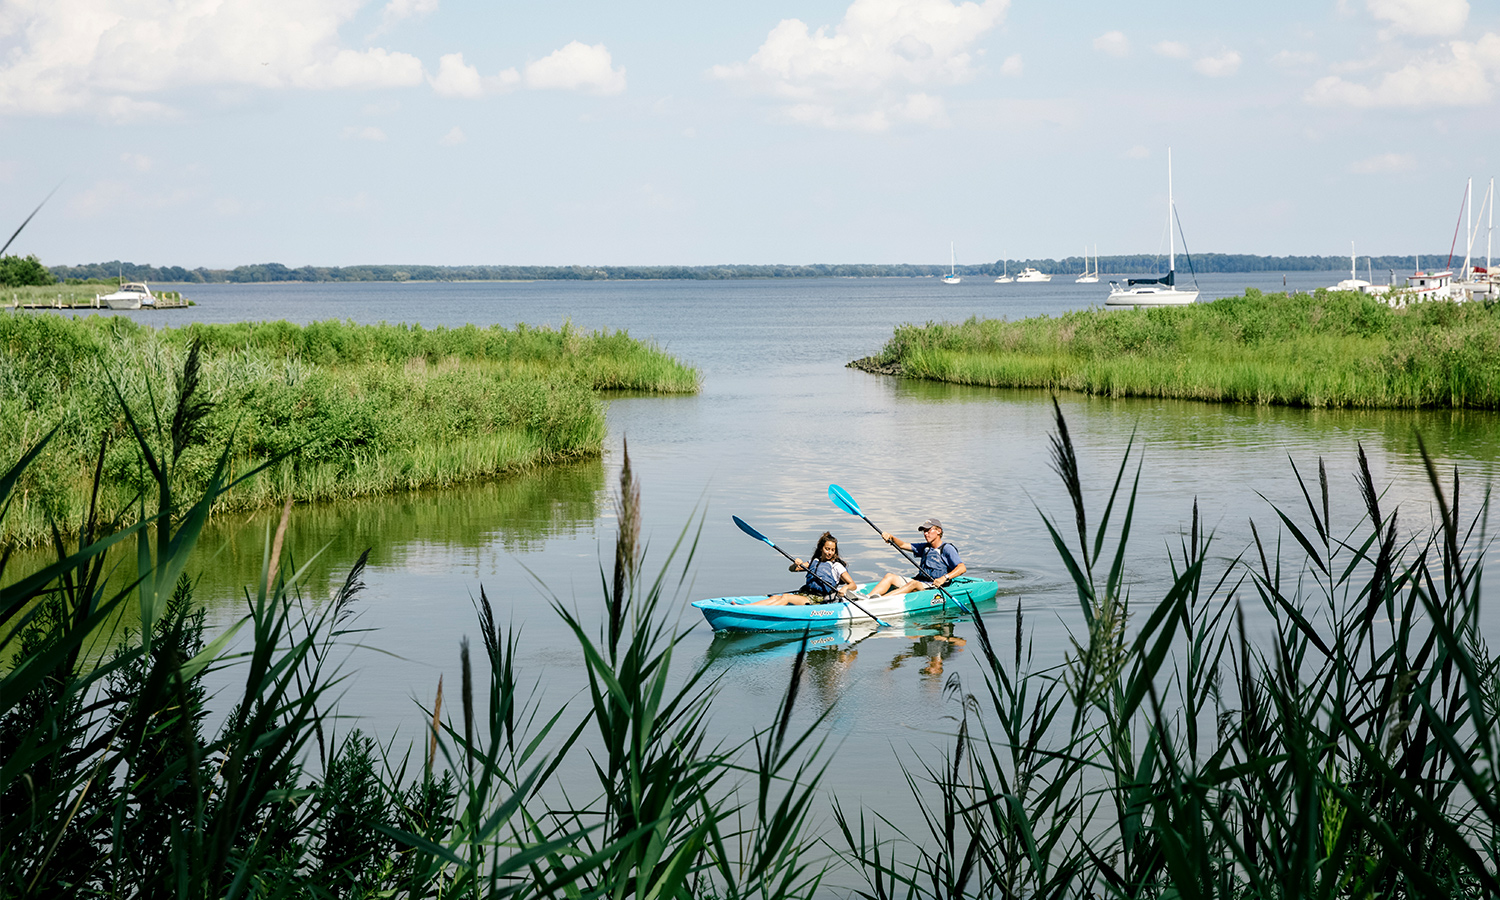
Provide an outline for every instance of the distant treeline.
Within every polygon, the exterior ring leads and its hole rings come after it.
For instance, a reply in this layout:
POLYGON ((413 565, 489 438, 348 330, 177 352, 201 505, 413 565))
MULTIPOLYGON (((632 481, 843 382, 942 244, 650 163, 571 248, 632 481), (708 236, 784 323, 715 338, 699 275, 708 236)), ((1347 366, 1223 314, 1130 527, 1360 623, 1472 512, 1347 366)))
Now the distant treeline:
MULTIPOLYGON (((48 268, 60 280, 124 279, 139 281, 199 283, 471 281, 594 280, 711 280, 756 278, 871 277, 920 277, 944 274, 948 268, 940 265, 898 264, 735 265, 699 266, 500 266, 363 265, 339 267, 289 267, 276 263, 245 265, 230 269, 187 268, 116 261, 48 268)), ((1211 253, 1178 258, 1179 271, 1210 273, 1274 271, 1338 271, 1348 267, 1348 256, 1264 256, 1211 253)), ((1061 259, 1011 260, 961 267, 958 273, 971 276, 998 275, 1006 268, 1012 273, 1028 266, 1053 274, 1082 272, 1084 264, 1081 256, 1061 259)), ((1148 255, 1101 256, 1098 264, 1102 272, 1126 274, 1164 270, 1167 258, 1148 255)), ((1371 267, 1376 270, 1411 271, 1415 256, 1385 256, 1372 259, 1371 267)), ((1421 256, 1429 268, 1446 261, 1446 253, 1421 256)), ((1367 257, 1359 257, 1359 269, 1364 273, 1367 257)))

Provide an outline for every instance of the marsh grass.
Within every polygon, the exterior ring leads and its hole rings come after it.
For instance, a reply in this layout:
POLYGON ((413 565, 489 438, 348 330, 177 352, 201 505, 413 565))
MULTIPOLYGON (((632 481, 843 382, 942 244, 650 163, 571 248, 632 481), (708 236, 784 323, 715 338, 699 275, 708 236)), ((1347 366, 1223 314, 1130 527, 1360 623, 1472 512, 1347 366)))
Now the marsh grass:
MULTIPOLYGON (((9 315, 0 318, 0 452, 13 459, 41 433, 60 425, 44 456, 24 472, 0 541, 29 544, 45 541, 49 519, 77 520, 93 486, 91 465, 104 446, 101 490, 105 504, 115 508, 135 492, 154 490, 129 441, 114 391, 149 417, 164 416, 173 380, 192 345, 200 347, 202 391, 216 407, 205 423, 215 444, 230 447, 230 473, 245 471, 267 458, 281 458, 271 473, 219 501, 219 509, 245 509, 274 504, 289 494, 301 501, 355 497, 450 484, 597 454, 606 435, 600 391, 694 392, 698 374, 657 349, 619 332, 587 334, 568 327, 423 329, 415 326, 364 326, 332 322, 299 327, 282 322, 153 330, 122 318, 9 315)), ((184 464, 187 483, 201 489, 212 462, 205 450, 193 449, 184 464)))
POLYGON ((1252 289, 1244 295, 1185 307, 1125 310, 1094 309, 1012 322, 972 319, 962 323, 901 326, 872 363, 898 367, 905 376, 976 385, 1065 389, 1116 397, 1135 396, 1332 408, 1500 407, 1500 307, 1484 303, 1429 302, 1394 308, 1377 299, 1353 293, 1320 291, 1310 294, 1263 294, 1252 289))
MULTIPOLYGON (((602 604, 587 612, 555 606, 576 637, 590 680, 580 708, 543 709, 516 665, 519 631, 500 628, 482 587, 476 605, 480 652, 461 641, 458 701, 444 704, 441 678, 432 709, 419 711, 431 735, 404 753, 342 726, 335 699, 346 674, 338 662, 362 636, 356 619, 366 553, 327 603, 307 604, 298 588, 308 568, 288 572, 283 542, 294 506, 287 500, 240 620, 207 641, 186 570, 209 509, 229 488, 227 452, 220 452, 206 493, 191 500, 188 516, 171 516, 187 452, 205 440, 206 400, 197 395, 196 350, 183 365, 168 416, 150 420, 125 407, 136 447, 156 483, 157 507, 126 528, 120 515, 91 511, 73 536, 56 529, 57 562, 42 571, 9 582, 0 556, 0 779, 0 895, 106 897, 217 896, 458 897, 807 897, 817 892, 822 870, 803 834, 819 771, 813 731, 788 733, 803 656, 795 662, 780 722, 737 743, 710 741, 706 721, 714 697, 705 662, 682 679, 673 674, 673 655, 685 635, 664 608, 673 556, 683 551, 685 576, 695 538, 686 529, 655 579, 644 577, 638 494, 626 453, 613 578, 601 570, 602 604), (133 541, 136 578, 118 589, 105 577, 133 541), (596 784, 558 776, 568 755, 590 756, 596 784), (217 733, 206 733, 209 674, 225 685, 213 705, 225 715, 217 733), (122 604, 139 605, 139 632, 107 633, 122 604), (101 639, 115 648, 104 659, 84 649, 101 639)), ((0 517, 10 510, 16 484, 54 435, 46 435, 0 478, 0 517)))

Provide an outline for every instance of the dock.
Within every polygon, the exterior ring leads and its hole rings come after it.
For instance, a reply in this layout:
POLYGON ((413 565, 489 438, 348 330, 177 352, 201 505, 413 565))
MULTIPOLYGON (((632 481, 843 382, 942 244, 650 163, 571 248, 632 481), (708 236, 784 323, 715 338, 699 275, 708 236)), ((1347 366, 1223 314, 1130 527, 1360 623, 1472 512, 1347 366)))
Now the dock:
MULTIPOLYGON (((61 293, 50 299, 39 297, 32 291, 28 297, 14 292, 11 297, 7 298, 0 294, 0 309, 13 310, 70 310, 109 309, 108 305, 98 300, 97 296, 81 297, 75 293, 69 295, 61 293)), ((155 306, 144 306, 137 310, 119 310, 132 312, 171 309, 183 309, 193 305, 192 301, 175 292, 166 292, 170 295, 155 294, 155 306)))

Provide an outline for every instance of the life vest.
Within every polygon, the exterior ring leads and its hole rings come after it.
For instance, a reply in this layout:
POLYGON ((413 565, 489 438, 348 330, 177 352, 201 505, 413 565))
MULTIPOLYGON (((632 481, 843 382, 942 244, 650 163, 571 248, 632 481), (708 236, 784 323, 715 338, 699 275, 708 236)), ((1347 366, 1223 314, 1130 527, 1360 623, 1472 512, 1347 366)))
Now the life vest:
POLYGON ((804 589, 806 592, 825 596, 833 593, 837 590, 839 582, 833 562, 828 560, 819 560, 811 563, 807 569, 807 575, 804 589))
MULTIPOLYGON (((951 545, 951 542, 945 542, 941 547, 933 547, 929 545, 922 553, 918 560, 919 579, 930 583, 947 574, 950 568, 942 551, 951 545)), ((958 552, 957 547, 953 546, 954 554, 958 552)))

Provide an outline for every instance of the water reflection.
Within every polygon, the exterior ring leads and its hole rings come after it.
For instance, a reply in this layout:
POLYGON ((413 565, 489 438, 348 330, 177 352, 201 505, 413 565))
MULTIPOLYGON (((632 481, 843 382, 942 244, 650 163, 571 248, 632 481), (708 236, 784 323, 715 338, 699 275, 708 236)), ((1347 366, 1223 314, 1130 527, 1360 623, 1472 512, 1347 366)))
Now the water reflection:
MULTIPOLYGON (((600 458, 536 470, 476 484, 383 497, 315 504, 296 508, 285 540, 294 565, 301 565, 318 553, 324 588, 337 589, 353 561, 368 547, 372 566, 408 571, 473 569, 478 556, 491 552, 528 553, 540 550, 548 539, 592 532, 604 497, 605 468, 600 458)), ((266 534, 273 530, 280 511, 265 510, 250 516, 218 520, 206 530, 199 547, 215 556, 212 566, 206 566, 198 594, 208 600, 234 596, 260 579, 266 534)))

